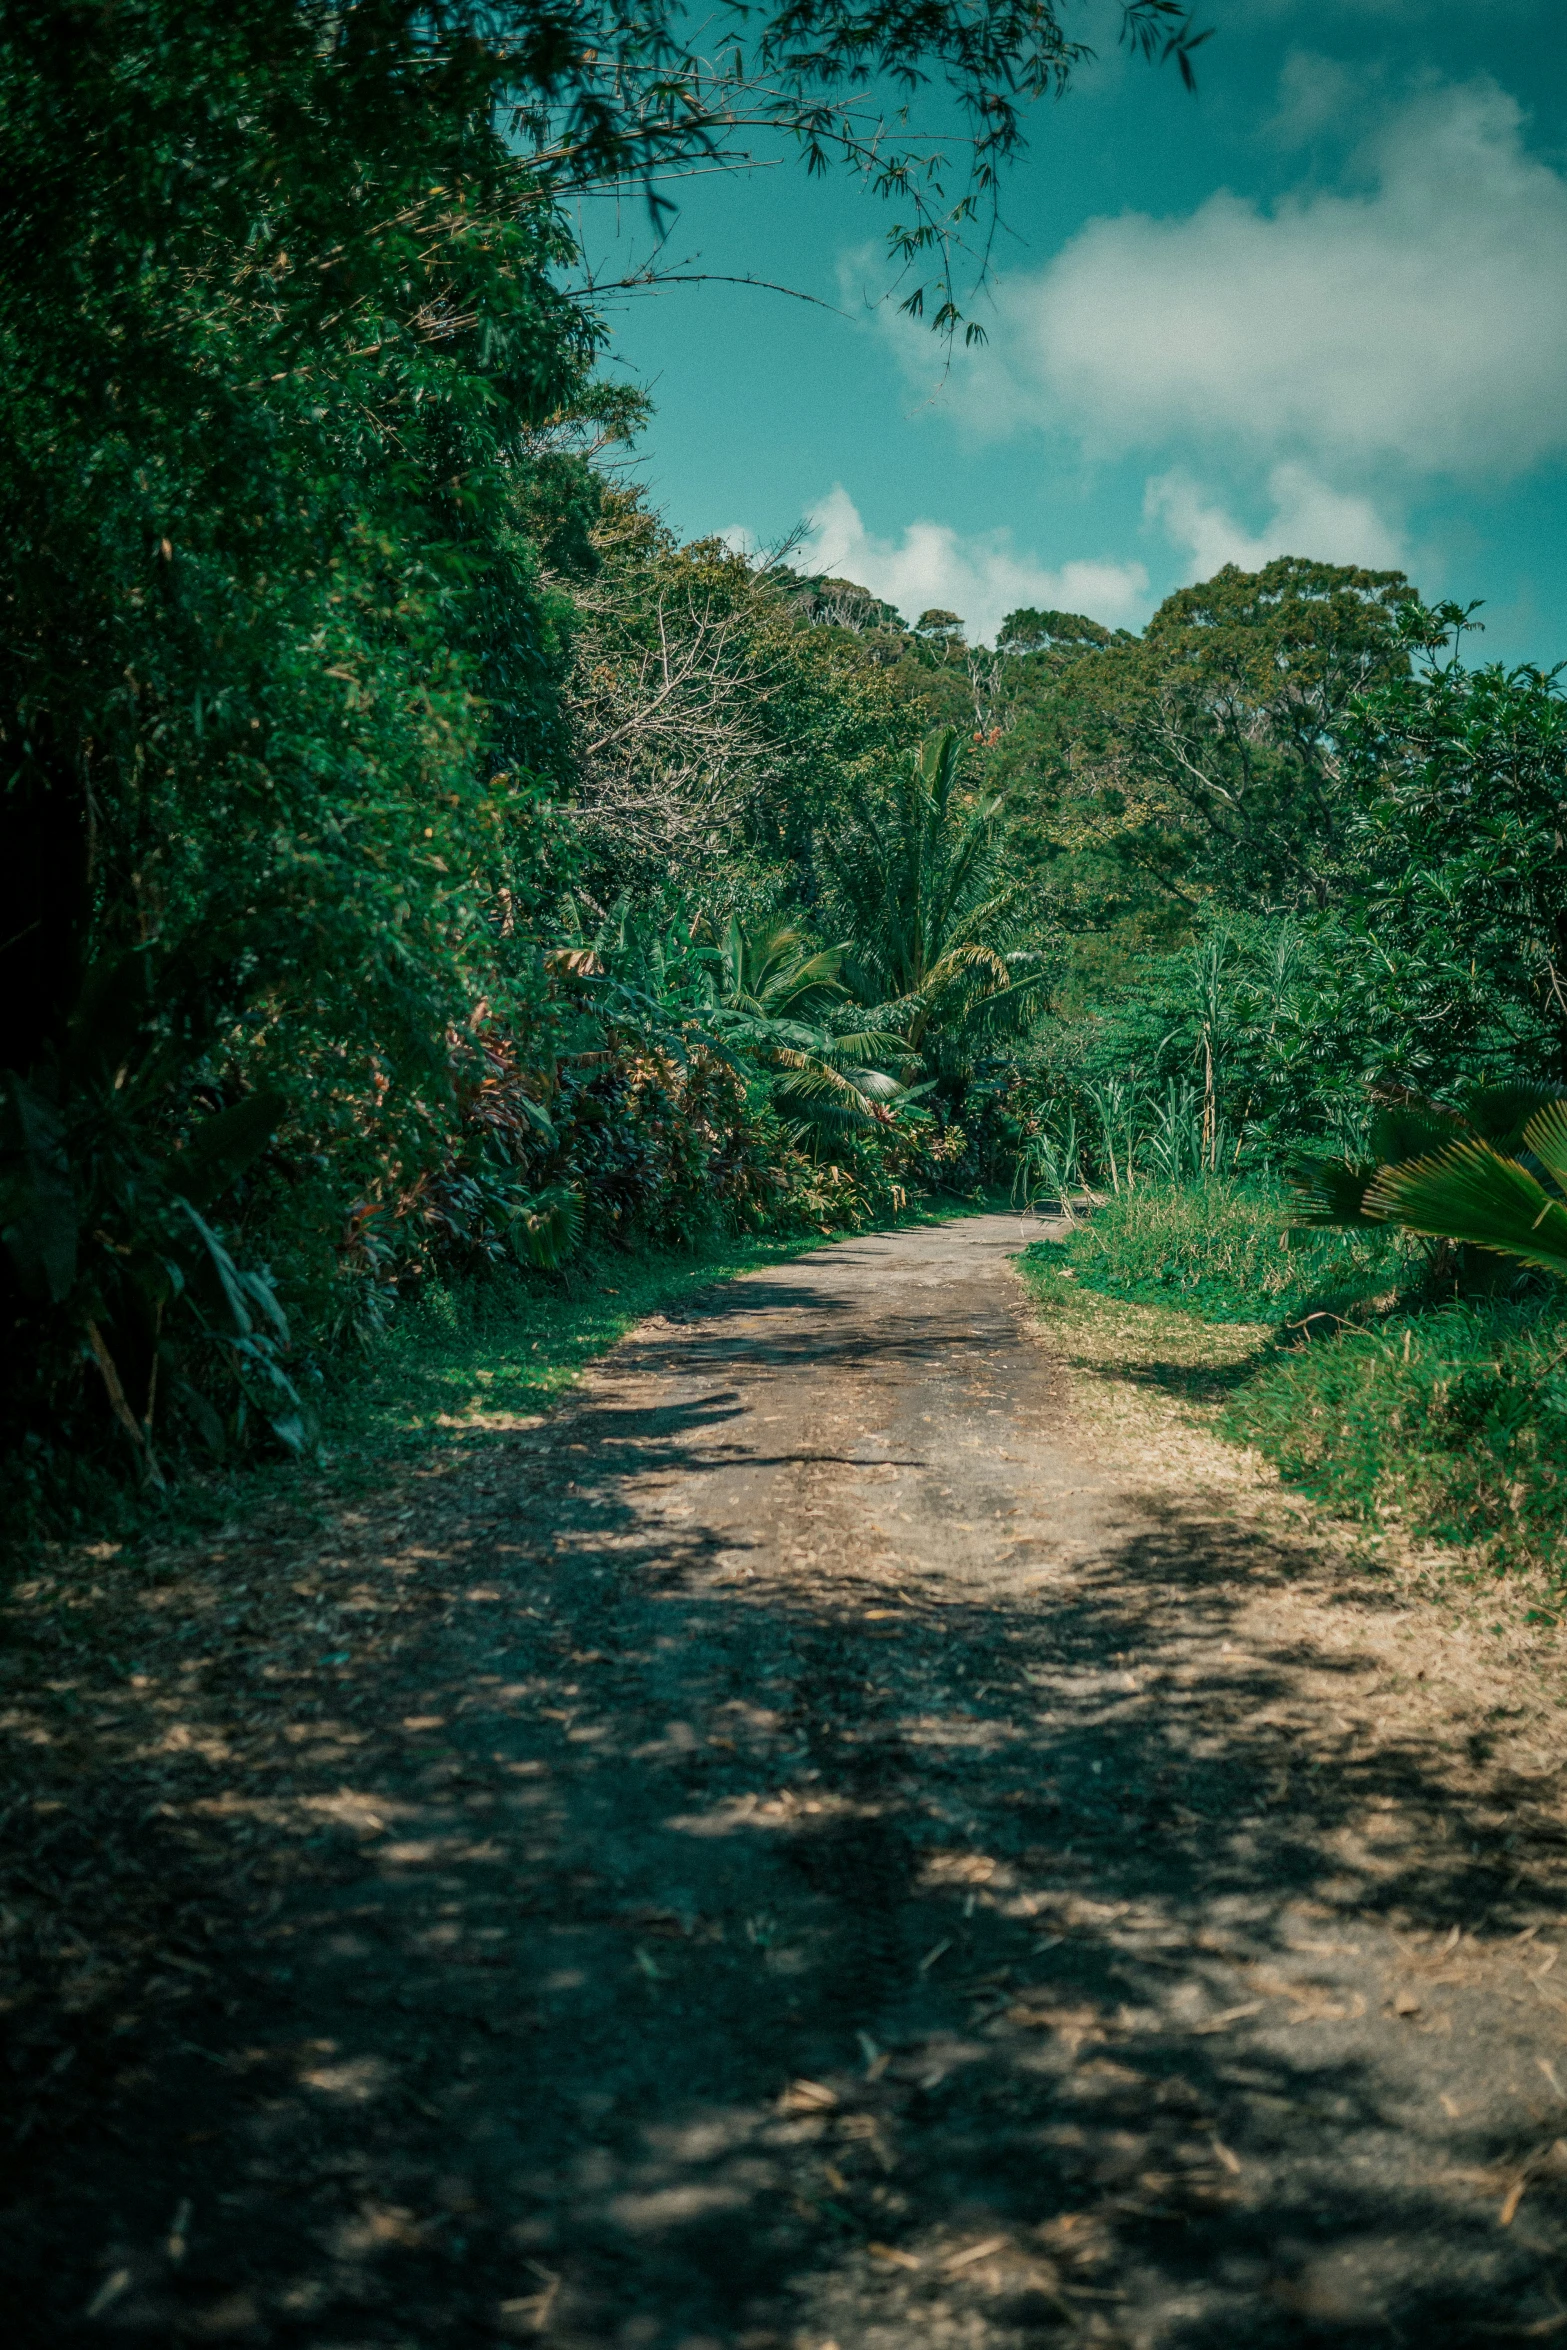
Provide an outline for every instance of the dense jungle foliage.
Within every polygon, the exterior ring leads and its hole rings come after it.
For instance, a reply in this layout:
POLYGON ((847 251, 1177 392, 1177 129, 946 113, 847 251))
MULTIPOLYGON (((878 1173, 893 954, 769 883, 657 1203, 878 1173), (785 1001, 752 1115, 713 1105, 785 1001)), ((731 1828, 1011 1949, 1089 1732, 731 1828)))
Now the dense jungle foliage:
POLYGON ((1522 1562, 1560 1576, 1567 1526, 1561 1459, 1561 1280, 1567 1273, 1563 882, 1567 880, 1567 739, 1559 674, 1465 658, 1473 611, 1425 608, 1404 579, 1282 559, 1252 577, 1233 571, 1169 599, 1140 638, 1114 637, 1071 615, 1013 615, 999 666, 1012 691, 994 765, 1017 780, 1020 842, 1055 930, 1053 1013, 1036 1029, 1021 1182, 1069 1201, 1105 1197, 1059 1252, 1064 1270, 1089 1287, 1271 1332, 1227 1406, 1228 1426, 1324 1501, 1368 1520, 1476 1545, 1498 1568, 1522 1562))
MULTIPOLYGON (((1033 97, 1064 87, 1079 56, 1047 0, 735 11, 733 54, 704 62, 672 11, 261 0, 246 9, 0 7, 0 173, 10 262, 0 294, 5 856, 0 862, 1 1439, 12 1519, 85 1525, 115 1485, 155 1494, 193 1468, 314 1446, 317 1404, 416 1299, 501 1275, 548 1286, 583 1252, 853 1228, 943 1195, 1110 1196, 1098 1278, 1164 1281, 1205 1311, 1356 1330, 1429 1308, 1483 1354, 1492 1313, 1548 1332, 1563 1177, 1547 1107, 1567 1082, 1564 700, 1554 672, 1485 665, 1457 606, 1428 610, 1403 577, 1288 558, 1181 590, 1135 636, 1072 613, 1018 611, 985 648, 948 611, 908 620, 858 584, 672 537, 618 464, 646 420, 640 399, 608 376, 563 204, 583 188, 642 187, 759 129, 906 201, 911 309, 963 331, 955 268, 1033 97), (934 85, 972 134, 953 185, 891 140, 874 93, 934 85), (1278 1273, 1290 1224, 1347 1227, 1278 1273)), ((1136 0, 1127 36, 1186 67, 1191 28, 1171 0, 1136 0)))
MULTIPOLYGON (((942 885, 920 915, 962 960, 996 844, 944 765, 930 787, 893 780, 919 730, 854 636, 812 629, 792 590, 713 548, 682 550, 596 462, 640 421, 640 401, 596 372, 602 339, 563 207, 583 191, 619 189, 667 212, 669 178, 761 138, 898 199, 911 308, 959 330, 957 263, 1033 99, 1064 89, 1081 55, 1049 0, 734 8, 716 46, 672 8, 412 0, 260 0, 239 11, 53 0, 0 8, 0 200, 10 258, 0 296, 5 850, 0 866, 0 1226, 5 1240, 0 1432, 12 1508, 89 1509, 99 1463, 161 1490, 176 1461, 311 1444, 311 1393, 421 1285, 511 1262, 548 1270, 590 1239, 677 1239, 712 1221, 821 1228, 893 1209, 916 1186, 979 1162, 957 1095, 978 1039, 977 996, 1006 982, 1005 952, 944 978, 937 1030, 964 1030, 928 1097, 903 965, 868 934, 851 964, 813 844, 835 813, 885 799, 942 885), (912 149, 886 105, 934 91, 958 166, 912 149)), ((1124 37, 1186 66, 1191 36, 1173 0, 1132 0, 1124 37)))

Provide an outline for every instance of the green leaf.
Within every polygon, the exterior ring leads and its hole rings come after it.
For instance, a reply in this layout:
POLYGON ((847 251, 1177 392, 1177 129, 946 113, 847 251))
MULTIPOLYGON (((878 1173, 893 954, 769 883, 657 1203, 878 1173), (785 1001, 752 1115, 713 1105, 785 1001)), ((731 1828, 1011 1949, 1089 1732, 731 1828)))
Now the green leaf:
POLYGON ((231 1315, 238 1339, 249 1339, 255 1328, 251 1307, 255 1308, 285 1344, 288 1338, 288 1325, 269 1278, 257 1271, 241 1270, 211 1227, 187 1198, 179 1197, 178 1201, 193 1225, 215 1273, 231 1315))
POLYGON ((1368 1209, 1415 1232, 1467 1243, 1567 1278, 1567 1204, 1544 1189, 1528 1169, 1478 1139, 1455 1145, 1436 1156, 1381 1170, 1367 1197, 1368 1209))
POLYGON ((559 1148, 560 1140, 555 1125, 544 1109, 519 1091, 513 1098, 518 1108, 529 1125, 553 1148, 559 1148))
POLYGON ((1403 1104, 1380 1109, 1371 1122, 1369 1143, 1376 1162, 1383 1164, 1399 1163, 1435 1152, 1461 1137, 1465 1123, 1453 1114, 1425 1104, 1403 1104))
POLYGON ((1530 1118, 1523 1131, 1522 1144, 1541 1164, 1556 1183, 1567 1189, 1567 1102, 1557 1098, 1530 1118))
POLYGON ((571 1186, 560 1183, 520 1203, 511 1220, 509 1235, 513 1251, 519 1258, 543 1270, 554 1270, 568 1259, 580 1242, 583 1226, 583 1204, 579 1192, 571 1186))
POLYGON ((184 1150, 170 1161, 165 1171, 171 1189, 193 1206, 202 1209, 221 1196, 266 1147, 286 1111, 285 1099, 275 1092, 258 1091, 226 1110, 208 1117, 196 1128, 184 1150))
POLYGON ((1477 1135, 1507 1153, 1517 1153, 1526 1125, 1541 1111, 1560 1099, 1559 1085, 1519 1083, 1481 1088, 1470 1094, 1464 1102, 1464 1117, 1477 1135))
POLYGON ((1378 1161, 1357 1162, 1346 1160, 1303 1160, 1290 1170, 1288 1178, 1294 1195, 1296 1223, 1311 1228, 1377 1227, 1383 1220, 1367 1209, 1367 1193, 1382 1169, 1378 1161))

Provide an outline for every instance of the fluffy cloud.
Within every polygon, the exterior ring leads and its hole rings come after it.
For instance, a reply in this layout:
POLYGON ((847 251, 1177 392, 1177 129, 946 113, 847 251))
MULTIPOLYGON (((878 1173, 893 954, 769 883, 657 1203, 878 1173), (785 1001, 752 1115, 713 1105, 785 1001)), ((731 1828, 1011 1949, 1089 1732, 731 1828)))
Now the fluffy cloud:
POLYGON ((1258 534, 1249 533, 1224 507, 1211 501, 1187 472, 1176 469, 1149 481, 1145 499, 1145 515, 1191 556, 1193 577, 1208 578, 1228 562, 1253 571, 1278 554, 1292 553, 1318 560, 1382 569, 1403 568, 1407 556, 1399 538, 1366 497, 1335 490, 1299 463, 1281 463, 1272 469, 1268 484, 1273 513, 1258 534))
POLYGON ((1112 626, 1141 616, 1146 607, 1148 577, 1143 565, 1083 559, 1049 570, 1014 550, 1004 529, 966 538, 948 525, 927 521, 912 522, 895 543, 869 533, 848 492, 839 484, 808 513, 809 534, 799 559, 818 570, 853 579, 899 609, 911 621, 933 606, 958 612, 975 641, 990 639, 1007 612, 1022 606, 1076 610, 1112 626))
POLYGON ((1525 149, 1519 105, 1493 82, 1424 91, 1397 110, 1355 154, 1344 188, 1299 190, 1266 207, 1223 190, 1182 218, 1133 214, 1088 223, 1041 272, 1002 281, 991 355, 967 373, 971 416, 1000 429, 1030 421, 1071 430, 1093 454, 1123 455, 1139 448, 1205 445, 1265 460, 1300 459, 1340 477, 1392 468, 1411 475, 1507 476, 1567 447, 1567 180, 1525 149))

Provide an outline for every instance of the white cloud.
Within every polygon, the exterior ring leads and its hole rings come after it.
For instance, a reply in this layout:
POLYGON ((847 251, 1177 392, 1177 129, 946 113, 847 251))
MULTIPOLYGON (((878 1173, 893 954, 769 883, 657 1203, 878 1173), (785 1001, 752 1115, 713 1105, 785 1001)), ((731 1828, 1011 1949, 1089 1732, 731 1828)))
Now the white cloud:
POLYGON ((1337 60, 1298 48, 1289 53, 1279 75, 1278 110, 1263 130, 1281 146, 1304 145, 1326 134, 1343 138, 1374 96, 1374 73, 1365 63, 1353 69, 1337 60))
POLYGON ((1078 559, 1052 570, 1015 551, 1005 529, 965 537, 948 525, 923 520, 910 523, 897 543, 869 533, 851 497, 840 483, 808 513, 809 535, 798 559, 818 570, 851 579, 897 607, 911 621, 931 607, 958 612, 974 641, 990 640, 1006 613, 1023 606, 1076 610, 1112 626, 1143 615, 1149 578, 1142 564, 1078 559))
POLYGON ((1191 554, 1194 577, 1208 578, 1229 562, 1253 571, 1277 555, 1288 554, 1376 569, 1403 568, 1407 558, 1401 540, 1367 497, 1335 490, 1299 463, 1281 463, 1271 470, 1268 486, 1273 513, 1258 535, 1251 534, 1220 505, 1212 502, 1188 473, 1178 468, 1148 481, 1144 515, 1163 526, 1171 541, 1191 554))
POLYGON ((1002 429, 1025 422, 1069 428, 1094 455, 1125 455, 1138 448, 1204 445, 1273 462, 1292 457, 1345 478, 1393 468, 1403 475, 1497 476, 1522 471, 1567 445, 1567 180, 1526 151, 1519 105, 1490 80, 1426 90, 1404 104, 1354 156, 1345 188, 1301 188, 1268 207, 1221 190, 1186 217, 1131 215, 1089 222, 1042 271, 1001 281, 993 345, 951 387, 976 423, 1002 429))

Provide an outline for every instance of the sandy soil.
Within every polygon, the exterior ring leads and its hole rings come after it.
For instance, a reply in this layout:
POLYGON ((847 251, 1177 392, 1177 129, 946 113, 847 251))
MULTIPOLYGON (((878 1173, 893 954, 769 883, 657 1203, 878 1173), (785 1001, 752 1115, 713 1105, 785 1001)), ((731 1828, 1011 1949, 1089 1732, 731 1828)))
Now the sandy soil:
POLYGON ((494 1428, 480 1459, 411 1473, 309 1537, 260 1524, 132 1579, 116 1561, 27 1584, 14 1598, 5 1716, 10 2340, 363 2346, 538 2341, 563 2350, 1009 2350, 1077 2342, 1177 2350, 1567 2339, 1567 1811, 1556 1678, 1525 1657, 1498 1660, 1435 1598, 1287 1519, 1243 1460, 1175 1423, 1144 1379, 1106 1412, 1075 1387, 1015 1276, 1015 1217, 847 1242, 713 1292, 675 1322, 644 1324, 549 1421, 494 1428))

